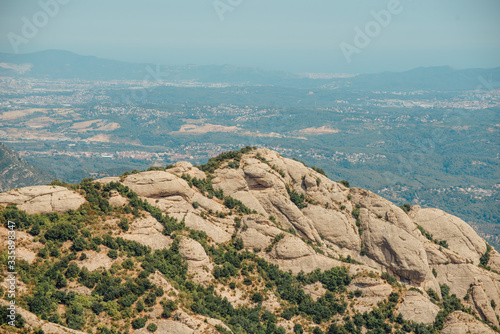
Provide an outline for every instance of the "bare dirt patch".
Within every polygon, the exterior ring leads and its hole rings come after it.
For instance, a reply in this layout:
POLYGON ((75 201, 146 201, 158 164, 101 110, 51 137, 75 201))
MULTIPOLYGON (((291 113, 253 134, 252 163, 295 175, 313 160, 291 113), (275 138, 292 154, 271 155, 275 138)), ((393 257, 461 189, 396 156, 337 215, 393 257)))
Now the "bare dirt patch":
POLYGON ((341 130, 331 128, 327 126, 324 126, 320 127, 312 127, 299 130, 299 133, 304 134, 316 135, 331 134, 339 133, 340 131, 341 130))

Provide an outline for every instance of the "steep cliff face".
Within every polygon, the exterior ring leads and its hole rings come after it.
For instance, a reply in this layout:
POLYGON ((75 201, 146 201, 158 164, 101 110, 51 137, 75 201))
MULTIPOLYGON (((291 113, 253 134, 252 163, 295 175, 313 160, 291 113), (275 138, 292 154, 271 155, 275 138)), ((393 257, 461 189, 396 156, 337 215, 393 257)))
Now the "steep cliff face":
POLYGON ((52 176, 38 169, 31 165, 23 159, 14 151, 1 142, 0 145, 0 191, 5 191, 10 189, 42 184, 46 184, 53 180, 52 176))
MULTIPOLYGON (((327 281, 312 281, 316 272, 343 266, 350 278, 344 289, 335 290, 350 301, 345 314, 353 316, 368 311, 386 301, 392 302, 394 317, 401 313, 402 319, 436 326, 445 333, 455 333, 456 329, 485 333, 495 332, 479 320, 498 327, 500 296, 500 256, 464 222, 439 210, 413 207, 408 212, 375 194, 363 189, 346 187, 307 167, 300 162, 285 158, 267 149, 253 149, 215 160, 213 168, 204 167, 205 172, 187 163, 177 163, 172 169, 143 172, 127 176, 97 180, 94 184, 112 209, 85 227, 93 234, 107 234, 147 246, 151 251, 173 250, 183 259, 189 279, 201 286, 208 287, 235 307, 250 306, 260 302, 264 308, 279 316, 290 305, 283 301, 283 292, 272 294, 272 284, 247 283, 248 275, 238 280, 239 270, 227 259, 222 261, 215 248, 234 244, 238 254, 250 254, 297 276, 305 294, 320 302, 330 294, 327 281), (256 291, 266 291, 264 301, 255 296, 256 291), (227 287, 232 276, 234 286, 227 287), (145 204, 137 205, 137 200, 143 200, 145 204), (138 210, 131 215, 130 208, 138 210)), ((174 318, 162 319, 159 304, 146 311, 150 318, 160 317, 156 324, 167 333, 203 333, 218 330, 235 330, 235 324, 228 327, 212 313, 204 313, 193 307, 178 283, 172 283, 165 272, 151 270, 150 280, 167 292, 170 300, 180 301, 174 318)), ((0 194, 0 205, 17 204, 18 208, 30 214, 55 212, 62 213, 83 208, 89 213, 89 189, 74 191, 61 187, 50 186, 21 189, 0 194)), ((282 318, 276 323, 290 333, 298 322, 312 332, 315 328, 326 330, 333 322, 309 319, 298 311, 294 316, 282 318)), ((110 269, 125 258, 100 259, 99 253, 87 250, 85 255, 94 257, 91 268, 88 259, 76 261, 79 268, 97 269, 101 260, 102 267, 110 269)), ((39 238, 25 243, 19 256, 33 261, 39 249, 44 247, 39 238)), ((337 324, 349 326, 340 316, 337 324)), ((406 326, 394 324, 394 330, 406 326)))

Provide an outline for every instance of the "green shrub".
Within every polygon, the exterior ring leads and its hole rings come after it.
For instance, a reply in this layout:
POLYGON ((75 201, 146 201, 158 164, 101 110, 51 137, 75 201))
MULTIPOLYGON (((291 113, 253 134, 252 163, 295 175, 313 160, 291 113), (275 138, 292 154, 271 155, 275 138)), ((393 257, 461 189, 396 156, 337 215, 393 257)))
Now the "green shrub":
POLYGON ((156 331, 158 328, 156 324, 152 323, 151 323, 147 326, 147 330, 151 332, 156 332, 156 331))
POLYGON ((128 231, 129 229, 129 223, 127 218, 126 217, 122 217, 119 223, 118 224, 119 227, 124 231, 128 231))
POLYGON ((304 194, 299 194, 294 190, 296 189, 291 189, 289 185, 287 183, 286 188, 289 195, 290 200, 300 209, 307 207, 306 198, 304 194))
POLYGON ((118 254, 117 250, 113 249, 110 249, 107 255, 112 259, 117 259, 118 255, 118 254))
POLYGON ((437 293, 432 289, 429 289, 428 288, 427 293, 431 299, 435 301, 439 301, 439 297, 437 293))
POLYGON ((406 203, 404 204, 400 206, 399 206, 404 212, 408 214, 411 209, 411 208, 410 204, 406 203))
POLYGON ((263 300, 263 295, 259 292, 252 294, 251 300, 256 303, 261 303, 263 300))
POLYGON ((295 324, 293 330, 294 334, 303 334, 304 332, 303 327, 302 329, 302 325, 298 324, 295 324))
POLYGON ((316 166, 311 166, 311 170, 312 169, 317 172, 325 176, 327 176, 325 172, 322 168, 314 167, 316 166))
POLYGON ((77 227, 70 223, 66 222, 60 223, 54 225, 47 230, 44 236, 46 240, 51 240, 64 242, 68 240, 73 240, 76 236, 78 232, 77 227))
POLYGON ((73 250, 79 252, 77 251, 82 251, 86 249, 88 245, 86 239, 80 236, 79 236, 75 238, 73 242, 72 249, 73 250))
POLYGON ((137 318, 133 320, 131 324, 132 324, 133 329, 138 329, 142 328, 146 325, 147 319, 145 318, 137 318))
POLYGON ((489 262, 490 257, 490 253, 492 249, 492 247, 488 244, 487 243, 487 248, 485 253, 480 257, 480 266, 487 268, 487 266, 489 262))

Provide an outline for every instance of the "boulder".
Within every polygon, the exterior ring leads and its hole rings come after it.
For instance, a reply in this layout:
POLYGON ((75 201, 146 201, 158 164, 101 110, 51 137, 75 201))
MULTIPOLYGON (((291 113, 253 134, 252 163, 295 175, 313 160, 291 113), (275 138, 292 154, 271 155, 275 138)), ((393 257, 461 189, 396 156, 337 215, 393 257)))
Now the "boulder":
POLYGON ((187 162, 178 162, 176 163, 175 163, 173 168, 167 169, 167 172, 174 174, 179 177, 182 177, 183 173, 193 178, 196 178, 202 180, 206 179, 206 177, 205 173, 192 165, 191 163, 187 162))
POLYGON ((187 261, 188 265, 188 275, 193 275, 193 281, 197 283, 205 283, 210 281, 214 278, 211 273, 213 269, 213 266, 210 262, 209 258, 201 244, 194 240, 189 238, 183 237, 179 245, 179 252, 183 258, 187 261))
POLYGON ((313 300, 316 301, 325 294, 328 290, 324 288, 322 283, 318 282, 315 283, 306 285, 303 288, 304 292, 312 297, 313 300))
POLYGON ((353 279, 347 288, 348 291, 352 291, 361 290, 361 296, 356 298, 355 305, 355 309, 362 313, 368 310, 368 312, 380 302, 385 301, 392 292, 392 286, 388 284, 384 281, 380 279, 363 276, 353 279))
POLYGON ((431 273, 428 263, 426 251, 421 241, 405 230, 392 223, 374 216, 368 210, 363 208, 361 211, 360 218, 365 229, 362 235, 363 243, 370 257, 403 278, 414 284, 419 284, 425 281, 431 273))
POLYGON ((164 227, 154 218, 148 213, 145 217, 139 218, 132 221, 129 225, 129 231, 126 232, 119 235, 123 238, 127 240, 135 241, 151 248, 153 252, 156 250, 162 249, 169 248, 173 241, 167 236, 163 235, 164 227))
POLYGON ((413 206, 409 214, 417 224, 423 227, 425 231, 431 233, 435 239, 447 241, 450 250, 455 252, 467 259, 469 259, 475 264, 479 264, 479 260, 482 254, 486 253, 486 242, 474 231, 472 227, 459 218, 446 213, 438 209, 431 209, 429 208, 423 209, 417 206, 413 206))
POLYGON ((303 214, 313 222, 313 225, 323 239, 337 245, 352 250, 360 250, 360 239, 355 225, 342 213, 337 211, 314 205, 310 205, 302 210, 303 214))
POLYGON ((54 212, 57 213, 65 213, 71 210, 77 210, 85 201, 83 196, 75 192, 64 187, 48 185, 46 186, 35 186, 11 190, 0 194, 0 205, 16 204, 19 209, 25 211, 29 214, 48 213, 54 212))
POLYGON ((410 321, 414 321, 418 323, 423 323, 427 325, 431 325, 434 321, 436 316, 440 309, 437 305, 433 303, 425 296, 417 291, 409 290, 403 297, 403 301, 399 304, 396 310, 396 313, 400 312, 404 319, 410 321))
POLYGON ((113 189, 113 190, 110 191, 110 197, 108 201, 110 205, 116 207, 120 207, 124 206, 128 204, 128 200, 126 198, 122 197, 118 191, 113 189))
POLYGON ((497 333, 486 325, 475 318, 471 315, 460 311, 455 311, 447 317, 441 334, 492 334, 497 333))
POLYGON ((173 196, 180 196, 185 199, 189 199, 194 195, 195 191, 189 187, 186 181, 170 173, 162 171, 150 171, 144 172, 127 176, 123 184, 127 186, 139 196, 150 198, 159 198, 173 196))
POLYGON ((499 324, 495 312, 491 304, 491 299, 489 299, 484 290, 481 283, 473 285, 471 289, 472 291, 471 295, 476 309, 482 319, 496 326, 500 325, 499 324))

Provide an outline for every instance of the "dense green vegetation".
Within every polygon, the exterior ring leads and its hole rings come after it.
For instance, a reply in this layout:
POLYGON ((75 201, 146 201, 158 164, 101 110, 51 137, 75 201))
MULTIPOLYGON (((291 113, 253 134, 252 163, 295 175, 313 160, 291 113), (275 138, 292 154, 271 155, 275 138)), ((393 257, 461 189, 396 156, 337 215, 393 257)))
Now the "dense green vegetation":
POLYGON ((225 152, 213 158, 210 158, 207 163, 198 167, 203 171, 208 173, 212 173, 224 162, 229 162, 229 168, 238 168, 240 159, 242 155, 249 152, 256 148, 254 147, 247 146, 237 151, 225 152))
MULTIPOLYGON (((441 286, 442 300, 432 289, 427 292, 441 308, 432 327, 404 320, 395 310, 403 288, 395 278, 386 273, 380 276, 393 286, 393 291, 387 299, 368 312, 358 313, 349 304, 362 295, 360 290, 348 292, 346 288, 352 279, 345 267, 335 267, 325 271, 316 270, 307 274, 302 272, 294 275, 244 249, 243 241, 234 235, 230 242, 216 244, 203 232, 186 228, 183 222, 164 214, 121 183, 100 184, 86 178, 79 184, 57 183, 82 193, 88 201, 78 209, 64 214, 43 214, 29 215, 12 205, 0 211, 0 223, 6 225, 8 220, 16 221, 18 229, 32 234, 42 245, 33 264, 19 260, 17 271, 21 280, 30 290, 19 298, 19 304, 43 319, 79 330, 97 329, 97 333, 124 333, 128 330, 146 328, 151 332, 157 331, 157 325, 147 316, 152 307, 159 304, 163 310, 160 318, 169 319, 178 309, 222 320, 235 334, 252 333, 286 333, 285 328, 279 324, 281 319, 294 321, 294 333, 305 333, 304 323, 311 324, 315 333, 406 333, 435 334, 441 328, 447 315, 456 310, 469 312, 455 295, 449 296, 449 287, 441 286), (236 307, 220 295, 217 284, 200 285, 193 282, 188 274, 187 265, 179 253, 180 236, 188 236, 200 243, 215 265, 212 274, 219 284, 230 290, 241 289, 248 291, 245 306, 236 307), (164 233, 172 239, 171 247, 152 252, 150 248, 133 241, 114 236, 102 226, 106 218, 116 218, 117 230, 129 230, 129 219, 140 216, 147 211, 164 227, 164 233), (80 267, 76 261, 85 260, 89 251, 104 252, 115 262, 110 268, 91 271, 80 267), (179 298, 173 299, 159 286, 152 283, 151 277, 158 270, 179 292, 179 298), (121 208, 115 208, 109 205, 108 199, 113 189, 129 200, 129 204, 121 208), (328 291, 316 300, 304 292, 304 286, 319 283, 328 291), (280 313, 274 314, 263 308, 263 302, 275 297, 281 306, 280 313), (64 290, 77 283, 90 290, 89 295, 64 290), (69 247, 63 247, 63 243, 69 243, 69 247)), ((244 227, 241 223, 241 215, 254 213, 239 201, 213 189, 211 178, 200 180, 184 175, 184 179, 202 192, 219 198, 227 208, 239 214, 234 216, 236 230, 244 227)), ((286 188, 293 203, 299 207, 307 204, 308 198, 286 188)), ((274 237, 266 252, 271 252, 274 246, 286 236, 284 232, 274 237)), ((360 205, 355 205, 352 214, 360 228, 360 205)), ((490 246, 481 259, 481 265, 487 269, 490 246)), ((6 256, 2 253, 1 271, 5 273, 6 256)), ((348 263, 356 262, 349 257, 342 260, 348 263)), ((17 324, 21 328, 24 322, 20 317, 17 324)), ((218 330, 225 334, 225 329, 219 325, 218 330)))

